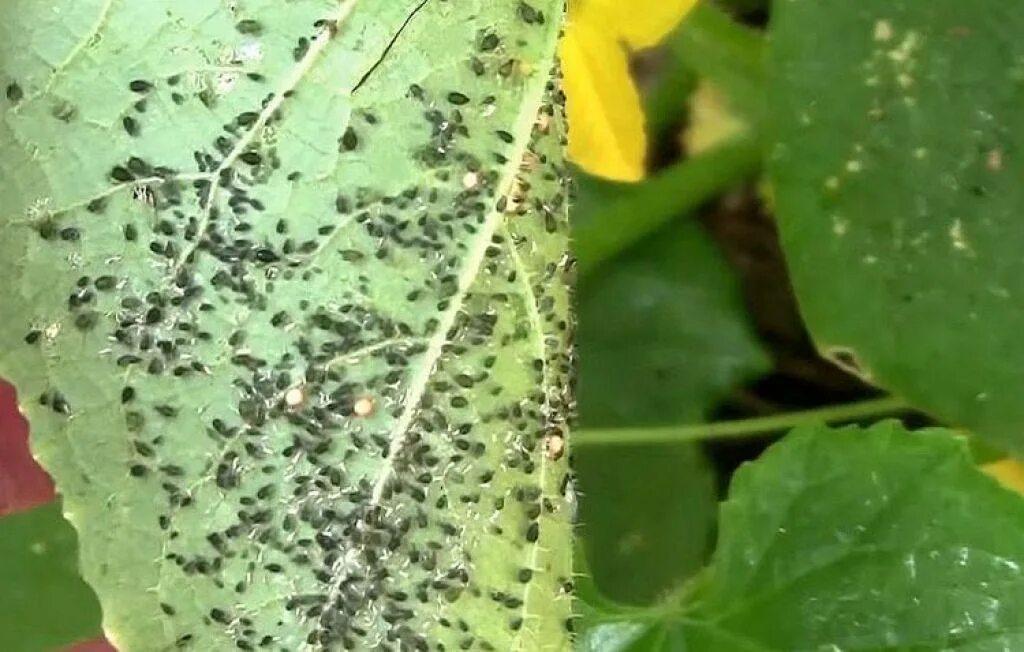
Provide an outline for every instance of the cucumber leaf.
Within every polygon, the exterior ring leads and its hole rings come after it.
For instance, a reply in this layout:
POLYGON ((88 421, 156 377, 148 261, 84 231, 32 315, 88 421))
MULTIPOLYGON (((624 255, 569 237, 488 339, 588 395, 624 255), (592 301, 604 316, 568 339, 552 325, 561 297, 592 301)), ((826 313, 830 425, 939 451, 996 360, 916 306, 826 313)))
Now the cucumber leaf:
POLYGON ((704 652, 852 649, 873 650, 977 650, 1018 649, 1024 642, 1024 499, 976 469, 964 439, 941 429, 909 432, 893 421, 867 428, 801 427, 735 475, 729 499, 722 505, 720 538, 712 565, 679 596, 655 609, 630 611, 599 605, 585 614, 587 627, 579 645, 583 650, 684 650, 704 652))
POLYGON ((1018 253, 1024 241, 1019 215, 1024 193, 1019 180, 1024 171, 1024 116, 1019 109, 1024 97, 1024 5, 999 0, 918 2, 907 0, 791 0, 777 4, 771 31, 771 121, 774 145, 770 165, 782 241, 803 315, 820 349, 839 363, 945 421, 968 428, 1002 447, 1024 452, 1024 403, 1018 399, 1024 386, 1021 295, 1024 261, 1018 253))
POLYGON ((80 535, 82 572, 101 600, 105 635, 120 649, 421 649, 540 650, 565 648, 570 610, 570 510, 565 500, 567 423, 571 415, 566 197, 561 111, 554 60, 561 1, 251 0, 246 2, 85 0, 61 7, 19 0, 0 7, 0 109, 0 254, 6 279, 0 288, 0 373, 16 384, 31 426, 33 451, 56 480, 66 515, 80 535))

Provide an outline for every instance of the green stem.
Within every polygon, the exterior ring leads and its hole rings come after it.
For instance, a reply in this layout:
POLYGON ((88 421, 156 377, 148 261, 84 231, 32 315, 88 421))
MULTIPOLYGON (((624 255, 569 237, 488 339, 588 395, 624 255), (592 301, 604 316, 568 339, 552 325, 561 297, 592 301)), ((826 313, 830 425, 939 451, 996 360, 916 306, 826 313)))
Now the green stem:
POLYGON ((678 443, 740 438, 769 434, 807 424, 852 421, 899 411, 910 407, 902 399, 888 397, 847 404, 734 421, 692 425, 649 428, 585 429, 574 435, 572 445, 597 446, 678 443))
MULTIPOLYGON (((573 231, 574 247, 581 277, 672 220, 683 216, 757 172, 761 161, 760 122, 764 91, 764 77, 762 61, 763 39, 760 33, 736 22, 710 2, 700 3, 665 43, 674 57, 665 84, 688 86, 685 67, 720 85, 734 102, 738 111, 751 124, 749 129, 708 151, 682 161, 637 185, 625 189, 604 209, 589 215, 575 214, 573 231)), ((666 112, 682 110, 680 88, 666 88, 653 91, 650 120, 656 137, 672 137, 660 132, 674 117, 666 112)))
POLYGON ((574 248, 579 264, 579 274, 584 275, 653 232, 666 223, 696 209, 705 202, 728 189, 757 170, 761 159, 759 143, 751 134, 746 133, 696 157, 682 161, 648 180, 624 192, 603 209, 577 221, 573 229, 574 248))
POLYGON ((765 85, 764 54, 764 38, 761 32, 745 26, 735 21, 724 11, 711 2, 703 1, 698 4, 680 26, 668 38, 665 45, 674 58, 701 76, 708 79, 723 89, 732 101, 733 108, 755 125, 760 123, 763 112, 765 85))

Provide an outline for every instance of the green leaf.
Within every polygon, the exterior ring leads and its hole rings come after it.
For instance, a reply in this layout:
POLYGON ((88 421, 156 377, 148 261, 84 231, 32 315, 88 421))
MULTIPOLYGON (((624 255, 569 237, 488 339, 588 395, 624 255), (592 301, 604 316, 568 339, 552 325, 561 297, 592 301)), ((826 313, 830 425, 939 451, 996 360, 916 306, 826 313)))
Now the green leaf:
POLYGON ((32 446, 65 497, 65 514, 79 532, 83 573, 101 598, 106 636, 124 652, 185 647, 198 650, 350 648, 563 650, 570 605, 570 511, 564 498, 568 457, 557 455, 570 411, 566 184, 558 90, 551 77, 562 2, 253 0, 247 3, 82 1, 61 10, 25 0, 0 7, 0 85, 7 87, 0 130, 0 260, 7 262, 0 294, 0 373, 17 384, 32 428, 32 446))
MULTIPOLYGON (((705 419, 725 394, 750 377, 767 369, 768 361, 747 320, 737 284, 721 255, 696 221, 687 219, 666 227, 581 282, 577 301, 581 322, 578 334, 580 415, 582 428, 691 423, 705 419)), ((714 473, 700 448, 692 445, 618 447, 577 447, 573 455, 580 488, 580 531, 594 581, 609 597, 633 603, 650 603, 685 580, 707 561, 714 526, 716 494, 714 473)), ((613 192, 581 179, 580 203, 573 217, 587 216, 585 209, 613 192)))
POLYGON ((782 238, 803 315, 821 350, 923 409, 1021 452, 1024 403, 1018 399, 1024 386, 1021 331, 1024 315, 1019 309, 1024 263, 1018 252, 1024 240, 1018 213, 1024 194, 1019 180, 1024 171, 1024 114, 1019 110, 1024 97, 1024 6, 999 0, 918 2, 886 0, 794 0, 776 4, 772 38, 773 95, 771 109, 775 144, 771 165, 782 238))
POLYGON ((758 128, 763 119, 765 98, 764 43, 763 34, 737 22, 725 11, 708 1, 697 4, 692 12, 666 40, 666 45, 674 60, 681 62, 725 91, 732 107, 745 119, 758 128))
POLYGON ((54 502, 41 507, 0 518, 0 586, 4 587, 0 594, 0 649, 12 652, 36 652, 50 649, 100 635, 100 612, 96 597, 78 574, 75 532, 62 517, 60 505, 54 502))
POLYGON ((574 213, 573 234, 574 252, 579 260, 580 273, 586 276, 633 245, 652 235, 669 222, 696 209, 711 198, 732 187, 755 172, 760 164, 760 147, 750 134, 742 134, 696 157, 682 161, 622 193, 599 211, 574 213))
POLYGON ((812 427, 799 429, 735 475, 729 500, 722 507, 720 539, 712 567, 680 600, 659 610, 591 618, 596 625, 583 637, 610 636, 638 623, 647 629, 632 632, 636 643, 599 648, 605 650, 775 651, 832 649, 971 650, 1017 649, 1024 641, 1024 585, 1021 581, 1024 552, 1024 500, 1004 488, 973 466, 965 440, 944 430, 907 431, 895 422, 885 422, 869 429, 812 427))
POLYGON ((748 320, 737 282, 715 245, 698 222, 687 218, 658 232, 582 282, 578 293, 581 421, 585 427, 631 427, 682 424, 703 420, 727 393, 746 380, 767 370, 770 363, 748 320))
POLYGON ((716 481, 714 472, 700 447, 693 445, 646 446, 628 445, 614 448, 578 447, 574 453, 574 467, 580 492, 580 526, 578 530, 594 581, 603 593, 611 598, 633 604, 651 604, 686 580, 706 563, 711 550, 715 523, 716 481))

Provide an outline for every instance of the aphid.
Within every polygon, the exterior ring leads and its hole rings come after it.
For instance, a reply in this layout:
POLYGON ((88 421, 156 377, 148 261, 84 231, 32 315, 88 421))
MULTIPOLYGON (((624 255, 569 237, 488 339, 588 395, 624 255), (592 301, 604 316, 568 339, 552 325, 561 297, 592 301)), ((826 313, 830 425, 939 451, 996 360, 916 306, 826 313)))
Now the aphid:
POLYGON ((45 219, 36 224, 36 229, 41 238, 45 240, 51 240, 56 236, 57 232, 56 224, 50 219, 45 219))
POLYGON ((128 135, 134 137, 138 136, 140 132, 140 127, 137 121, 132 116, 126 116, 122 118, 123 126, 128 135))
POLYGON ((536 542, 539 537, 539 523, 533 520, 527 528, 525 536, 527 542, 532 543, 536 542))
POLYGON ((338 143, 342 146, 340 151, 351 151, 358 147, 359 141, 358 136, 353 128, 350 125, 346 130, 341 138, 338 143))
POLYGON ((259 119, 259 114, 255 112, 244 112, 236 116, 236 122, 239 126, 248 127, 253 125, 259 119))
POLYGON ((144 80, 134 80, 129 83, 129 89, 134 92, 139 93, 145 93, 150 91, 153 87, 152 83, 144 80))
POLYGON ((6 95, 7 99, 14 103, 19 102, 24 96, 22 88, 16 83, 11 83, 6 88, 6 95))
POLYGON ((301 61, 308 51, 310 46, 310 42, 308 38, 304 37, 298 38, 297 46, 293 50, 293 57, 295 61, 301 61))
POLYGON ((129 470, 130 475, 134 477, 142 477, 146 475, 148 471, 147 467, 141 464, 135 464, 130 467, 129 470))
POLYGON ((110 177, 116 181, 128 183, 134 179, 134 175, 126 168, 122 166, 116 166, 110 170, 110 177))
POLYGON ((499 37, 493 33, 487 33, 480 41, 479 49, 484 52, 489 52, 495 50, 500 43, 499 37))
POLYGON ((313 27, 319 30, 326 30, 332 38, 337 34, 338 27, 336 20, 318 19, 313 22, 313 27))
POLYGON ((544 24, 544 14, 525 2, 520 2, 517 12, 522 21, 528 24, 544 24))
POLYGON ((260 248, 255 251, 255 258, 261 262, 270 263, 278 261, 279 257, 273 250, 263 247, 265 248, 260 248))
POLYGON ((238 32, 243 34, 257 36, 262 33, 262 26, 257 20, 246 19, 236 23, 236 28, 238 32))

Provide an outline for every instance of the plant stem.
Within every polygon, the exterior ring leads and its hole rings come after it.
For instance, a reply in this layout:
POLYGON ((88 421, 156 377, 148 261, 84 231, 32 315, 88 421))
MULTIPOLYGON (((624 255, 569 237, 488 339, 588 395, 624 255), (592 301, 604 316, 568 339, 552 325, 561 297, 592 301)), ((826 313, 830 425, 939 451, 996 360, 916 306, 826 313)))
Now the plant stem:
POLYGON ((733 108, 754 125, 760 125, 762 115, 765 89, 764 50, 764 38, 762 33, 739 23, 712 2, 705 1, 699 3, 675 31, 667 39, 665 45, 673 58, 723 89, 732 101, 733 108))
POLYGON ((576 222, 573 229, 574 248, 578 261, 580 276, 584 275, 670 221, 684 215, 758 170, 761 157, 760 147, 756 139, 748 133, 739 136, 696 157, 685 160, 665 170, 656 176, 624 192, 606 208, 576 222))
POLYGON ((652 130, 657 138, 667 137, 661 131, 674 121, 671 112, 684 110, 679 104, 692 83, 687 81, 687 69, 718 84, 734 102, 736 111, 751 124, 749 129, 709 150, 680 162, 635 186, 625 188, 607 207, 590 215, 575 214, 573 228, 574 248, 581 277, 667 223, 696 209, 702 204, 756 173, 761 162, 760 127, 764 91, 763 38, 759 32, 737 23, 726 13, 706 1, 700 3, 666 41, 666 46, 673 56, 665 83, 687 87, 655 89, 650 100, 652 130))
POLYGON ((573 444, 587 446, 607 446, 693 442, 761 436, 807 424, 852 421, 899 411, 910 407, 902 399, 890 397, 852 403, 741 420, 714 423, 650 428, 583 429, 573 436, 573 444))

